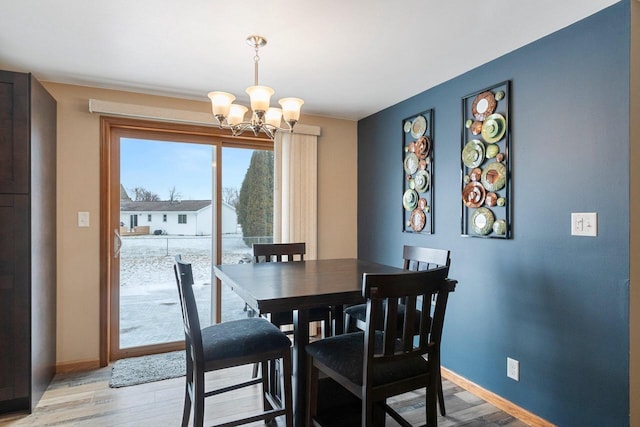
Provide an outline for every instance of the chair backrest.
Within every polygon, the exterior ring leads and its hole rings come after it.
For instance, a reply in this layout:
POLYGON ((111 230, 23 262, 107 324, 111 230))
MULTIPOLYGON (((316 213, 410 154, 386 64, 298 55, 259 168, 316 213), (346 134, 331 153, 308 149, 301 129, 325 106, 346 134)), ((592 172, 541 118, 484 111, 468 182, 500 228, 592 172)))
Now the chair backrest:
POLYGON ((373 364, 429 354, 429 360, 439 359, 438 355, 448 294, 455 289, 456 281, 447 279, 448 267, 444 266, 429 270, 416 272, 393 274, 374 274, 364 273, 363 278, 363 297, 367 299, 367 309, 365 335, 365 376, 370 377, 373 364), (399 299, 405 300, 404 316, 398 316, 399 299), (383 324, 381 331, 373 326, 383 324))
POLYGON ((264 262, 268 262, 299 261, 303 261, 306 250, 306 245, 303 241, 299 243, 282 243, 260 244, 253 244, 253 259, 255 263, 264 262))
POLYGON ((174 269, 179 295, 185 335, 185 343, 187 356, 193 359, 195 363, 203 363, 204 356, 203 351, 201 331, 196 302, 192 287, 194 283, 191 264, 185 262, 181 259, 181 255, 176 255, 175 260, 174 269))
POLYGON ((404 246, 403 251, 404 269, 416 271, 427 270, 444 266, 450 267, 450 250, 448 250, 413 246, 404 246))

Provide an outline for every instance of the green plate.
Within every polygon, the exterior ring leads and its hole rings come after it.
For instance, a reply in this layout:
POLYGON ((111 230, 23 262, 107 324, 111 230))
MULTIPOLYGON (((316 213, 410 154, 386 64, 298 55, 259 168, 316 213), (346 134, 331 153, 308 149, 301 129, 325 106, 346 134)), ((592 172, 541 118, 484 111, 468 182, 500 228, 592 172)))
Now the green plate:
POLYGON ((419 165, 419 160, 415 153, 410 152, 406 156, 404 162, 404 168, 405 172, 409 175, 413 175, 418 169, 419 165))
POLYGON ((477 234, 486 235, 492 231, 495 218, 491 210, 487 208, 482 207, 475 210, 471 218, 471 225, 473 229, 477 234))
POLYGON ((421 193, 427 191, 429 187, 430 182, 428 173, 424 170, 419 170, 416 174, 414 178, 415 188, 415 190, 421 193))
POLYGON ((495 234, 500 235, 505 235, 507 226, 505 220, 500 219, 500 220, 495 221, 492 227, 495 234))
POLYGON ((423 136, 427 128, 427 121, 425 117, 419 114, 413 121, 411 127, 411 134, 413 138, 417 139, 423 136))
POLYGON ((465 146, 462 151, 462 160, 465 165, 469 168, 474 168, 480 165, 484 161, 485 155, 485 148, 484 144, 479 140, 475 139, 468 142, 465 146))
POLYGON ((418 193, 414 190, 413 189, 409 189, 404 192, 403 199, 403 206, 407 211, 411 211, 416 208, 416 207, 418 203, 419 197, 418 193))
POLYGON ((500 114, 492 114, 487 117, 482 126, 481 134, 485 141, 489 143, 494 143, 500 140, 504 136, 506 129, 506 121, 504 117, 500 114))
POLYGON ((486 190, 491 191, 497 191, 501 189, 505 186, 506 178, 506 168, 503 163, 493 162, 488 165, 484 168, 482 172, 481 179, 482 184, 486 190))

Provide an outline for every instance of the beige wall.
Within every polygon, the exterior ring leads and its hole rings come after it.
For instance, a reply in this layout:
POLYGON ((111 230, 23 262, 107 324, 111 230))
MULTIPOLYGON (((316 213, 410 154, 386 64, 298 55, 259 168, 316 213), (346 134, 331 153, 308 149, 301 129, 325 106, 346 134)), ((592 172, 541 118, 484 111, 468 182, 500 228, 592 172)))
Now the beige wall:
MULTIPOLYGON (((59 365, 98 361, 99 355, 99 199, 100 129, 99 116, 88 112, 88 100, 92 98, 116 102, 200 112, 210 112, 209 103, 45 82, 45 86, 57 101, 58 119, 57 177, 58 203, 58 294, 57 361, 59 365), (92 225, 88 228, 77 228, 77 211, 89 211, 92 225)), ((301 123, 320 126, 322 130, 318 148, 318 190, 319 258, 355 257, 357 253, 357 122, 303 115, 301 123)))

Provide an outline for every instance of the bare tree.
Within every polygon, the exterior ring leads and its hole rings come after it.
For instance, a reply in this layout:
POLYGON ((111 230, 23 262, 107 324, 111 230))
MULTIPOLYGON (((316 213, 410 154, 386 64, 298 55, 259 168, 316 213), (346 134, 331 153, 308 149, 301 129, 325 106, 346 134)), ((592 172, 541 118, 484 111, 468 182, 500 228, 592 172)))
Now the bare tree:
POLYGON ((160 197, 156 194, 142 187, 136 187, 130 190, 132 194, 133 192, 134 197, 134 201, 160 201, 160 197))
POLYGON ((224 202, 235 208, 236 208, 239 198, 239 192, 237 188, 229 187, 224 187, 222 191, 222 198, 223 202, 224 202))
POLYGON ((182 198, 182 194, 176 190, 176 188, 174 185, 169 191, 169 202, 172 203, 177 202, 182 198))

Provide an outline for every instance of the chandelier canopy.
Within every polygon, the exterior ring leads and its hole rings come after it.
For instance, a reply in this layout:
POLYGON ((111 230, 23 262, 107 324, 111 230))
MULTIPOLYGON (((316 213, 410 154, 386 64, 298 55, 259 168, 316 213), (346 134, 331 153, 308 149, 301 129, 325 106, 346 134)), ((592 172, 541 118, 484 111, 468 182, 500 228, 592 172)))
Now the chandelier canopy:
POLYGON ((301 107, 305 101, 298 98, 283 98, 278 101, 282 108, 276 108, 270 107, 270 99, 275 90, 267 86, 260 86, 258 77, 259 57, 259 48, 267 44, 266 39, 258 35, 253 35, 246 38, 247 43, 255 49, 254 63, 254 85, 247 88, 245 92, 249 95, 252 113, 250 121, 245 121, 245 115, 249 108, 238 104, 232 104, 236 97, 228 92, 214 91, 207 94, 211 100, 213 113, 218 122, 218 126, 222 129, 229 129, 235 137, 250 129, 256 137, 261 131, 273 140, 277 131, 283 131, 292 132, 295 125, 299 119, 301 107), (286 129, 281 126, 282 118, 287 125, 286 129))

